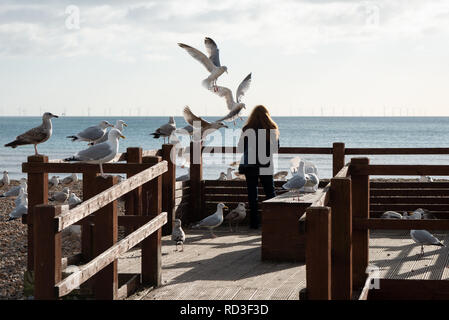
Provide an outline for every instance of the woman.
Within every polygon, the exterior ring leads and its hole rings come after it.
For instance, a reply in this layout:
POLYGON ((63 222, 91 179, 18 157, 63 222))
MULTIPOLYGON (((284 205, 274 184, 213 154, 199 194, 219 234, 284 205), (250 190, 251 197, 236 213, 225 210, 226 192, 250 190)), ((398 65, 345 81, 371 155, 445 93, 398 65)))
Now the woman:
POLYGON ((242 134, 239 141, 238 147, 243 156, 239 166, 239 173, 245 174, 247 185, 248 196, 250 212, 250 228, 255 229, 259 229, 260 221, 258 211, 258 183, 260 179, 267 199, 275 197, 273 174, 273 154, 276 152, 279 145, 279 132, 277 124, 271 118, 268 110, 265 106, 259 105, 254 108, 242 130, 242 134))

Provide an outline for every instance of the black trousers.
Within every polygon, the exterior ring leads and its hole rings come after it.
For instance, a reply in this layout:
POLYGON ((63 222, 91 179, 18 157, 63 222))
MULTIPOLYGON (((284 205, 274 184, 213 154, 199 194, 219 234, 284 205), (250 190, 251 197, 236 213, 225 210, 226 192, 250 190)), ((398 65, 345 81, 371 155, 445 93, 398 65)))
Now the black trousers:
POLYGON ((270 199, 275 197, 274 182, 272 175, 259 175, 245 174, 247 185, 248 198, 250 213, 250 228, 257 229, 260 225, 260 220, 258 212, 258 184, 259 178, 263 188, 266 196, 266 200, 270 199))

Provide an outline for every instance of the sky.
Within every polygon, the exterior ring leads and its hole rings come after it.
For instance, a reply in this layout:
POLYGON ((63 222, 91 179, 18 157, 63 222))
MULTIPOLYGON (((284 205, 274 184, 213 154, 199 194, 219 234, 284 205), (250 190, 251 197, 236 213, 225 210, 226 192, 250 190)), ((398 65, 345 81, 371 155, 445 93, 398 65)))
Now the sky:
POLYGON ((182 42, 205 52, 204 37, 212 37, 219 46, 221 63, 229 68, 217 83, 234 91, 247 74, 252 73, 252 83, 243 100, 249 109, 258 104, 263 104, 276 116, 406 116, 449 116, 449 1, 397 0, 393 1, 281 0, 157 0, 153 1, 47 0, 0 0, 0 115, 39 115, 46 111, 73 116, 102 115, 145 116, 181 116, 183 107, 188 104, 193 112, 201 116, 217 116, 226 114, 226 101, 202 87, 201 82, 208 75, 207 70, 176 44, 182 42))

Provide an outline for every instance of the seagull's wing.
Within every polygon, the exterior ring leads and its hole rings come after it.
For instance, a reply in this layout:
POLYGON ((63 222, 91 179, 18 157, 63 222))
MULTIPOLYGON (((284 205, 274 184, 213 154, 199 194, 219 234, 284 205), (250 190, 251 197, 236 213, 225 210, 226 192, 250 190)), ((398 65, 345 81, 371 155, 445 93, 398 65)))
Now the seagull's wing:
POLYGON ((208 227, 214 227, 220 224, 222 221, 219 217, 217 213, 215 213, 205 218, 199 222, 199 226, 208 227))
POLYGON ((240 113, 243 108, 243 105, 239 105, 234 108, 225 116, 224 117, 217 120, 215 122, 227 121, 231 121, 235 119, 236 115, 237 117, 239 113, 240 113))
POLYGON ((285 189, 298 189, 302 188, 305 184, 306 183, 306 179, 302 176, 298 175, 295 175, 285 183, 282 187, 285 189))
POLYGON ((241 99, 249 88, 249 87, 251 83, 251 74, 252 76, 251 72, 250 74, 246 76, 239 86, 236 93, 236 100, 239 104, 241 101, 241 99))
POLYGON ((39 142, 44 140, 49 137, 48 136, 49 132, 46 130, 44 128, 41 124, 40 126, 33 128, 22 134, 16 137, 16 140, 21 143, 31 144, 39 142))
POLYGON ((104 142, 104 143, 97 144, 84 150, 78 152, 75 157, 77 161, 85 161, 100 160, 105 158, 110 155, 113 151, 111 146, 108 142, 104 142))
POLYGON ((215 66, 220 67, 219 52, 219 50, 215 42, 211 38, 207 37, 205 39, 205 44, 207 51, 209 55, 209 59, 212 61, 215 66))
POLYGON ((186 122, 193 126, 193 122, 196 121, 200 121, 201 123, 201 127, 208 127, 210 124, 211 123, 193 114, 188 106, 186 106, 183 111, 183 115, 186 122))
POLYGON ((224 87, 220 86, 217 86, 215 90, 217 91, 211 90, 211 91, 218 95, 218 96, 223 97, 226 99, 226 103, 229 110, 232 110, 234 103, 232 92, 229 88, 224 87))
POLYGON ((168 123, 163 125, 159 128, 159 132, 165 135, 169 135, 177 128, 172 124, 168 123))
POLYGON ((223 218, 228 221, 232 221, 238 218, 239 216, 239 212, 235 209, 233 210, 223 218))
POLYGON ((414 230, 413 234, 412 232, 412 237, 415 241, 419 243, 430 244, 439 244, 440 242, 438 239, 429 232, 426 230, 414 230))
POLYGON ((179 46, 184 49, 195 59, 199 62, 210 72, 212 72, 215 68, 213 63, 205 54, 198 50, 192 47, 182 43, 178 43, 179 46))
POLYGON ((94 141, 100 139, 105 134, 103 130, 98 126, 91 126, 80 132, 76 135, 79 136, 79 137, 87 140, 94 141))

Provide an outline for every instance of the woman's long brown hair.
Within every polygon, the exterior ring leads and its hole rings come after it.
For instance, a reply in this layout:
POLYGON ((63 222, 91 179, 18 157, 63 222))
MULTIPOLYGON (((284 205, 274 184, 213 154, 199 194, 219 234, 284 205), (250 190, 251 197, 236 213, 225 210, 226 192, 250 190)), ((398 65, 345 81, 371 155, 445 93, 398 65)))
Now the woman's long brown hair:
MULTIPOLYGON (((276 134, 276 138, 279 138, 279 133, 278 126, 271 117, 268 110, 265 106, 261 105, 257 105, 252 111, 248 118, 246 123, 242 129, 243 132, 248 129, 268 129, 266 130, 274 129, 276 134)), ((270 134, 267 134, 267 138, 269 138, 270 134)))

